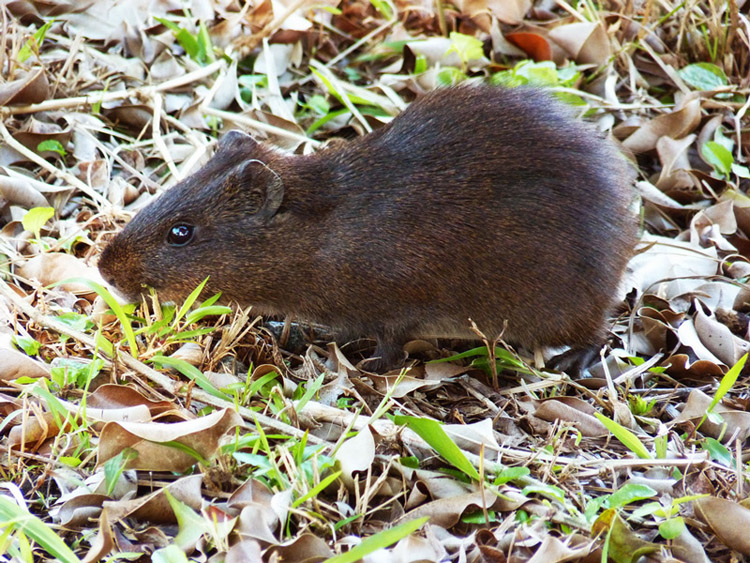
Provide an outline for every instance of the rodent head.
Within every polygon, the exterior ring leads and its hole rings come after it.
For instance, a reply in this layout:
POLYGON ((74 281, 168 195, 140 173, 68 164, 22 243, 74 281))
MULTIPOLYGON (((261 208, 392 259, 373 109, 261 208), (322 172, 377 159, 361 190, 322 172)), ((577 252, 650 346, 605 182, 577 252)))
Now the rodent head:
POLYGON ((108 245, 100 256, 99 269, 104 279, 128 299, 135 300, 146 286, 153 287, 164 300, 184 297, 209 275, 208 289, 214 291, 241 286, 237 279, 250 274, 241 270, 256 242, 260 248, 271 241, 285 192, 283 180, 269 165, 272 153, 241 132, 231 131, 223 137, 213 158, 199 171, 167 191, 143 209, 108 245))

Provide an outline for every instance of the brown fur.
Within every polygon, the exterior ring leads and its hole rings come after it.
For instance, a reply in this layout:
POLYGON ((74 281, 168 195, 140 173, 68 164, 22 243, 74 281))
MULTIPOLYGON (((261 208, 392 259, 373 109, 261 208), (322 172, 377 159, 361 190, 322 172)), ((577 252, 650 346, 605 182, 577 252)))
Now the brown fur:
POLYGON ((166 298, 182 298, 209 275, 209 289, 265 313, 284 314, 334 327, 347 336, 376 336, 385 365, 398 361, 405 339, 423 336, 471 337, 469 317, 489 336, 498 334, 507 320, 506 339, 525 346, 560 345, 583 347, 601 342, 606 316, 635 240, 635 220, 630 212, 632 171, 614 147, 543 92, 524 88, 459 87, 442 89, 420 98, 388 125, 368 135, 309 156, 288 156, 265 148, 240 132, 225 135, 215 156, 202 169, 151 203, 103 251, 99 266, 104 278, 126 295, 134 298, 146 283, 166 298), (187 223, 197 226, 194 241, 183 247, 172 247, 165 241, 172 224, 187 223))

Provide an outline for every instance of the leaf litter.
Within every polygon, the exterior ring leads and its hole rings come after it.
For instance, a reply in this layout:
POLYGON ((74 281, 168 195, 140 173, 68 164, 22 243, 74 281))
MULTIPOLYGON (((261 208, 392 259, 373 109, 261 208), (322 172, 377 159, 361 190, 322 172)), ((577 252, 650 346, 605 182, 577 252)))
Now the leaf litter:
POLYGON ((750 349, 747 278, 750 273, 748 74, 750 63, 750 24, 740 2, 696 4, 571 4, 561 1, 423 3, 383 2, 194 2, 190 3, 134 1, 76 7, 66 3, 31 2, 3 4, 0 61, 0 254, 0 396, 3 492, 0 496, 0 553, 15 560, 97 561, 112 556, 226 561, 636 561, 641 560, 730 561, 749 557, 746 447, 750 428, 745 356, 750 349), (407 373, 371 374, 359 362, 373 351, 367 340, 330 346, 324 329, 256 320, 251 311, 215 309, 204 301, 191 316, 155 297, 113 313, 89 282, 100 282, 95 261, 107 239, 142 205, 207 161, 217 134, 238 127, 283 150, 305 152, 379 127, 425 90, 473 78, 511 86, 528 83, 552 89, 614 138, 638 166, 642 236, 629 267, 608 345, 584 380, 542 369, 528 356, 492 343, 469 350, 462 343, 415 341, 405 347, 418 364, 407 373))

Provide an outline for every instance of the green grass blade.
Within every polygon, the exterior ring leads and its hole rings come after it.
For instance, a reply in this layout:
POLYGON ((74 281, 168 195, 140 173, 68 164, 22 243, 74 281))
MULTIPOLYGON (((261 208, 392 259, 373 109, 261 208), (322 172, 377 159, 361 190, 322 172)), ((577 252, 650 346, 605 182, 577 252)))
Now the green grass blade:
POLYGON ((184 302, 181 308, 180 308, 173 321, 172 328, 175 329, 177 325, 182 318, 192 306, 195 303, 206 284, 209 278, 207 277, 194 289, 184 302))
POLYGON ((80 559, 75 554, 54 531, 47 526, 42 520, 28 512, 25 508, 19 506, 6 496, 0 494, 0 528, 11 526, 16 530, 23 533, 31 538, 51 555, 65 563, 80 563, 80 559))
POLYGON ((365 556, 376 551, 387 547, 397 542, 422 527, 429 519, 429 517, 422 517, 385 530, 365 539, 358 545, 347 552, 333 557, 326 560, 325 563, 353 563, 361 559, 365 556))
POLYGON ((137 357, 138 351, 134 332, 130 321, 122 307, 107 289, 103 286, 91 280, 84 278, 69 278, 52 284, 53 287, 64 283, 79 283, 87 286, 97 293, 106 303, 117 317, 120 323, 132 356, 137 357))
POLYGON ((597 412, 594 412, 596 417, 619 441, 640 458, 645 459, 653 459, 650 453, 636 435, 626 428, 618 423, 604 416, 597 412))
POLYGON ((472 479, 479 481, 480 477, 476 469, 469 461, 458 447, 445 432, 440 423, 432 419, 408 416, 394 416, 394 423, 398 425, 405 425, 416 433, 441 455, 446 460, 472 479))

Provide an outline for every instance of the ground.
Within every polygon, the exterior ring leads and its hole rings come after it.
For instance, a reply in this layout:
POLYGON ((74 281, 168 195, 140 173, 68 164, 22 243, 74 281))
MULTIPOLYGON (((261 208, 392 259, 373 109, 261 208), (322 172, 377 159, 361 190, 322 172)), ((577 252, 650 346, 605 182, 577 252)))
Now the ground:
POLYGON ((13 560, 410 561, 738 561, 750 557, 747 444, 750 428, 747 371, 750 253, 749 90, 750 25, 743 2, 568 2, 541 0, 407 3, 396 1, 191 2, 133 0, 107 3, 13 2, 3 4, 0 37, 0 264, 0 448, 0 554, 13 560), (617 143, 636 166, 640 234, 599 361, 582 378, 539 367, 528 350, 514 350, 501 341, 408 343, 413 369, 374 375, 356 364, 374 350, 370 341, 332 343, 318 328, 292 326, 195 295, 185 304, 160 304, 156 296, 136 308, 119 304, 100 284, 95 265, 104 246, 137 209, 205 163, 222 132, 236 127, 281 150, 311 152, 333 139, 362 135, 390 120, 421 92, 465 80, 549 88, 617 143))

